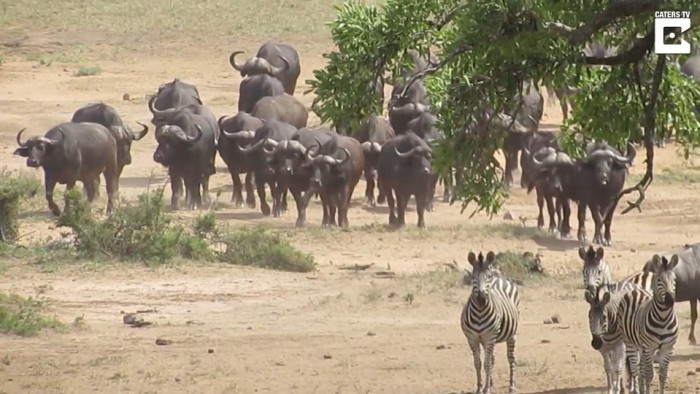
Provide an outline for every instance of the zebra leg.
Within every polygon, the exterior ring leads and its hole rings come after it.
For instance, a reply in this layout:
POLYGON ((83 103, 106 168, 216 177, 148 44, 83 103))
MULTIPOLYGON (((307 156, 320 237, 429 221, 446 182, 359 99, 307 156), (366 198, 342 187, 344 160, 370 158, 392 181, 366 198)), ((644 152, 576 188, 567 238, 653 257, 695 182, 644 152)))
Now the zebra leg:
POLYGON ((690 328, 690 333, 688 338, 690 345, 695 345, 697 344, 694 332, 696 323, 698 317, 697 306, 697 299, 693 299, 689 301, 690 303, 690 317, 691 321, 690 328))
POLYGON ((630 374, 630 379, 629 390, 630 394, 640 394, 640 372, 639 355, 638 348, 634 345, 627 343, 625 344, 626 350, 627 358, 629 362, 630 374))
POLYGON ((495 357, 494 356, 495 347, 495 343, 487 343, 484 345, 485 355, 485 360, 484 364, 485 376, 484 394, 491 394, 491 389, 493 381, 493 374, 495 357))
POLYGON ((620 340, 610 352, 611 358, 611 365, 613 372, 613 392, 616 394, 622 393, 624 384, 623 372, 624 364, 625 364, 626 350, 624 343, 620 340))
POLYGON ((479 341, 474 340, 468 340, 471 349, 473 354, 473 358, 476 375, 477 383, 477 387, 474 394, 482 394, 482 380, 481 365, 482 367, 481 358, 481 350, 479 341))
POLYGON ((659 394, 664 394, 668 376, 668 370, 669 366, 673 353, 673 347, 676 343, 671 343, 662 346, 662 347, 659 351, 660 355, 660 359, 658 374, 659 372, 659 386, 660 384, 659 394))
POLYGON ((611 365, 611 361, 612 355, 610 351, 606 351, 601 353, 603 360, 606 377, 607 382, 608 394, 613 394, 613 378, 611 365))
POLYGON ((653 380, 654 374, 653 364, 652 359, 654 351, 653 349, 642 349, 641 354, 641 376, 642 378, 640 383, 642 394, 648 393, 652 394, 651 388, 651 384, 653 380))
POLYGON ((517 387, 515 381, 515 366, 516 362, 515 359, 515 355, 516 335, 507 340, 507 357, 509 364, 509 369, 510 373, 509 380, 509 394, 515 394, 517 391, 517 387))

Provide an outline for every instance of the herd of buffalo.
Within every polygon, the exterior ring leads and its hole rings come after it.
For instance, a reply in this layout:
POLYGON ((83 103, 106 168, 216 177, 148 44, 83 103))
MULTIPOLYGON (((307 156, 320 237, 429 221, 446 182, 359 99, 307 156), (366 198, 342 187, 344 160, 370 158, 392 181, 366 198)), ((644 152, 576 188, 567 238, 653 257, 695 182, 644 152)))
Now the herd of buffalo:
MULTIPOLYGON (((357 130, 335 129, 325 126, 307 127, 309 111, 294 95, 301 68, 298 52, 290 45, 270 41, 261 46, 256 55, 241 63, 235 59, 242 51, 232 52, 228 62, 244 77, 239 86, 238 113, 217 118, 202 101, 196 87, 177 79, 162 85, 148 103, 158 145, 153 155, 154 161, 168 168, 172 192, 171 205, 176 210, 183 195, 190 210, 210 204, 209 179, 215 172, 215 159, 217 152, 229 168, 233 185, 232 201, 238 206, 256 207, 253 184, 258 194, 261 213, 277 217, 287 210, 287 192, 291 193, 297 205, 297 226, 304 226, 307 206, 312 196, 320 197, 323 207, 323 225, 347 226, 349 203, 355 187, 363 173, 367 183, 366 196, 368 205, 386 202, 390 208, 389 223, 398 226, 405 225, 405 210, 410 197, 415 196, 419 227, 425 227, 424 212, 433 210, 432 202, 439 176, 432 168, 432 144, 442 138, 422 81, 418 80, 405 89, 406 77, 423 70, 436 61, 431 55, 427 60, 414 51, 409 51, 414 68, 401 70, 404 78, 386 81, 394 86, 388 104, 388 120, 378 114, 365 117, 357 130), (272 207, 266 202, 266 184, 272 196, 272 207), (238 177, 245 173, 244 183, 238 177)), ((521 186, 536 191, 539 208, 538 226, 544 228, 543 206, 548 206, 549 230, 569 237, 570 201, 578 203, 578 239, 585 240, 585 211, 590 209, 595 225, 594 243, 611 245, 610 230, 616 196, 624 185, 626 173, 637 152, 630 142, 625 155, 603 142, 588 144, 585 157, 573 158, 559 150, 556 133, 537 130, 545 106, 537 84, 530 83, 525 86, 519 109, 515 114, 484 112, 483 121, 476 121, 471 127, 501 128, 507 132, 503 147, 506 162, 502 186, 510 188, 519 162, 522 169, 521 186)), ((53 200, 53 190, 57 183, 73 187, 78 180, 82 182, 89 202, 98 194, 100 175, 104 175, 108 199, 107 212, 114 210, 122 169, 131 162, 130 148, 133 141, 142 140, 150 128, 139 122, 141 130, 135 130, 125 125, 115 108, 101 102, 77 109, 70 121, 56 125, 44 134, 22 141, 23 128, 17 135, 18 148, 13 154, 25 157, 27 166, 44 169, 46 196, 50 210, 57 216, 61 210, 53 200)), ((456 171, 443 179, 446 199, 451 199, 452 184, 467 175, 456 171)), ((687 75, 700 74, 700 61, 690 59, 687 75)), ((385 78, 377 78, 374 91, 383 101, 385 78)), ((556 89, 557 93, 575 94, 573 89, 556 89)))

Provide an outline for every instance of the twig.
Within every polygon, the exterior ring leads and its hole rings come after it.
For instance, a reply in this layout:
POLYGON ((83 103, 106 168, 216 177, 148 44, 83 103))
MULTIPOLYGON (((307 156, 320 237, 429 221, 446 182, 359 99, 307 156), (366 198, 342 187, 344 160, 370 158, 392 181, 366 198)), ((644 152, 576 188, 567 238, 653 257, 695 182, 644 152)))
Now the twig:
POLYGON ((364 265, 355 264, 351 266, 346 266, 338 267, 338 269, 343 270, 348 270, 361 271, 366 270, 374 265, 374 263, 369 263, 371 264, 362 264, 364 265))
POLYGON ((433 66, 428 67, 422 71, 414 73, 407 81, 399 97, 406 97, 406 95, 411 86, 417 81, 424 78, 425 76, 434 74, 448 64, 455 58, 459 55, 465 53, 471 49, 471 45, 463 45, 458 47, 452 51, 440 61, 433 66))
POLYGON ((448 11, 438 22, 433 22, 433 26, 436 30, 440 30, 454 19, 460 11, 470 5, 470 2, 466 1, 448 11))

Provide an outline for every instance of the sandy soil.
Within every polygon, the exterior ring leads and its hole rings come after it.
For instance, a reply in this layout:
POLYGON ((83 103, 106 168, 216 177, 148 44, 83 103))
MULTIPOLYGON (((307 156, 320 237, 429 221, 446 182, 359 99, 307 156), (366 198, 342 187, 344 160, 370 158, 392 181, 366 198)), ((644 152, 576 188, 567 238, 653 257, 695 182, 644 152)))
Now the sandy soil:
MULTIPOLYGON (((428 232, 416 231, 414 210, 408 215, 409 229, 387 233, 378 225, 388 222, 386 206, 370 209, 363 203, 364 182, 357 187, 350 215, 351 231, 320 229, 320 207, 315 203, 308 216, 309 229, 293 231, 295 211, 280 219, 263 218, 258 210, 223 208, 216 212, 217 218, 240 226, 264 223, 290 229, 292 243, 315 256, 320 270, 312 274, 295 274, 225 266, 188 264, 156 269, 128 266, 88 269, 73 267, 43 272, 23 261, 9 261, 0 289, 46 298, 52 313, 65 322, 82 321, 67 333, 44 332, 35 338, 0 337, 0 392, 15 393, 149 392, 154 393, 434 393, 469 392, 476 387, 472 357, 459 326, 459 314, 470 289, 444 286, 433 270, 455 259, 464 268, 469 250, 540 252, 545 269, 556 278, 526 282, 522 287, 522 325, 516 350, 520 393, 599 393, 606 384, 600 355, 589 346, 586 305, 582 296, 577 241, 559 241, 536 231, 519 229, 518 217, 526 217, 525 226, 534 228, 537 211, 533 196, 516 187, 504 208, 517 220, 460 215, 460 207, 437 203, 437 211, 427 215, 428 232), (155 325, 132 329, 122 323, 122 313, 154 308, 143 316, 155 325), (341 265, 374 262, 372 269, 358 273, 337 269, 341 265), (389 269, 399 274, 393 280, 377 277, 375 271, 389 269), (562 324, 544 325, 542 321, 556 313, 561 316, 562 324), (170 346, 156 346, 156 337, 173 340, 170 346)), ((129 123, 151 119, 144 96, 175 77, 197 85, 205 102, 218 116, 234 112, 240 76, 229 68, 226 55, 219 58, 161 59, 142 58, 115 63, 101 62, 102 74, 78 79, 60 65, 38 66, 33 62, 8 60, 2 67, 0 146, 4 166, 22 169, 25 160, 11 155, 17 130, 26 126, 29 134, 43 133, 52 125, 67 120, 79 106, 97 99, 112 103, 129 123), (122 101, 125 92, 133 99, 122 101)), ((669 251, 693 241, 700 227, 698 183, 669 183, 652 185, 642 212, 615 217, 613 229, 614 246, 606 251, 617 279, 636 270, 654 253, 669 251)), ((164 183, 166 172, 151 160, 155 144, 152 134, 132 146, 133 164, 126 168, 121 181, 121 196, 132 199, 150 184, 164 183)), ((683 328, 671 369, 671 392, 698 392, 700 348, 688 346, 689 315, 687 303, 677 305, 683 328)), ((311 95, 301 96, 312 70, 322 65, 319 49, 302 48, 303 71, 296 94, 309 106, 311 95)), ((495 383, 500 394, 506 391, 508 373, 504 345, 497 347, 495 383)), ((657 168, 684 168, 673 144, 657 153, 657 168)), ((44 206, 41 214, 22 229, 39 237, 53 231, 44 206)), ((212 188, 224 190, 219 201, 230 200, 230 177, 224 170, 213 176, 212 188)), ((558 106, 546 108, 544 123, 557 124, 561 118, 558 106)), ((642 173, 641 158, 631 172, 642 173)), ((176 215, 190 218, 195 214, 183 212, 176 215)), ((104 193, 96 204, 105 204, 104 193)))

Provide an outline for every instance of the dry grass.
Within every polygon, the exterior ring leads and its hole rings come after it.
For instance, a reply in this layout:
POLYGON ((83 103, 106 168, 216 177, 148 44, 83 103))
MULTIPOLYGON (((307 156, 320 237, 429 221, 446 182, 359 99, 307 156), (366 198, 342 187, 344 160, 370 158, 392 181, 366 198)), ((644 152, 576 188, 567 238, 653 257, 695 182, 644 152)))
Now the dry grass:
MULTIPOLYGON (((254 2, 238 0, 205 0, 194 3, 185 1, 157 0, 147 2, 128 0, 118 2, 103 0, 75 0, 53 1, 27 0, 0 0, 0 41, 19 48, 43 31, 50 39, 45 44, 61 44, 60 53, 75 43, 90 48, 90 57, 117 58, 125 53, 144 55, 177 53, 183 45, 200 48, 204 51, 230 50, 235 47, 252 50, 262 41, 268 39, 289 40, 300 46, 322 42, 331 43, 327 24, 319 22, 333 20, 335 13, 334 6, 343 2, 338 0, 265 0, 254 2)), ((14 49, 7 52, 13 54, 14 49)))

